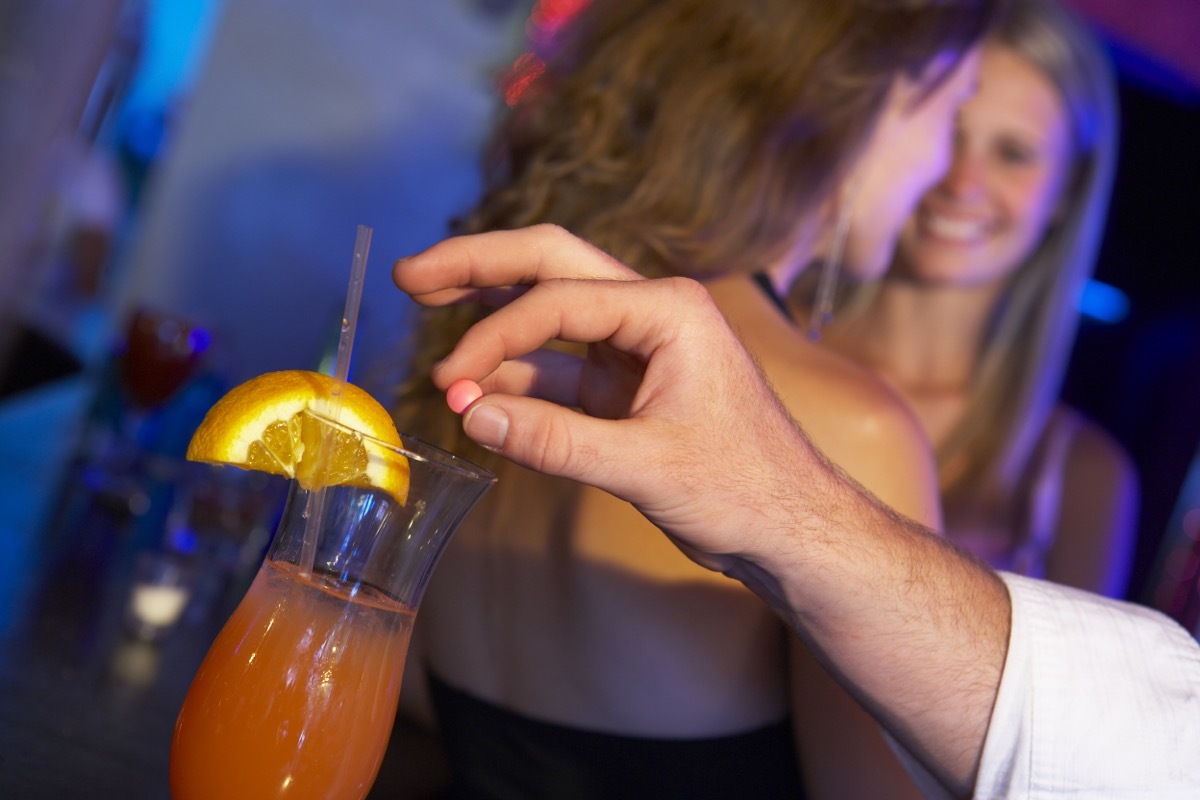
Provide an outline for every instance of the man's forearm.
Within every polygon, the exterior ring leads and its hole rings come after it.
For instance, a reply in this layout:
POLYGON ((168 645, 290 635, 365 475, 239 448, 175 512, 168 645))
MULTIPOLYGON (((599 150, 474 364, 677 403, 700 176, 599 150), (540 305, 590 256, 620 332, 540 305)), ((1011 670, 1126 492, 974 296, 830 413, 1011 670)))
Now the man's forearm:
POLYGON ((727 570, 770 602, 848 690, 876 716, 887 730, 956 795, 970 795, 1004 664, 1009 634, 1011 606, 1007 590, 999 577, 924 528, 893 513, 819 458, 805 469, 793 503, 784 498, 776 520, 792 527, 764 540, 776 544, 727 570))

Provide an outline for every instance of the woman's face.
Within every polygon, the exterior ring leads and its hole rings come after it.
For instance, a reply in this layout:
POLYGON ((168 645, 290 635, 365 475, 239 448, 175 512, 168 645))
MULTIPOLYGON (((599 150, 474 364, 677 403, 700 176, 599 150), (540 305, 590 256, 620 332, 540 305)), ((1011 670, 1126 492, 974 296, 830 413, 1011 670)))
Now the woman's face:
POLYGON ((964 285, 990 284, 1006 279, 1033 253, 1054 217, 1071 167, 1072 148, 1068 121, 1059 95, 1052 83, 1031 63, 1003 45, 987 45, 982 56, 979 93, 962 107, 952 162, 944 179, 922 199, 901 236, 895 272, 899 276, 930 283, 964 285))
POLYGON ((890 262, 899 232, 923 193, 944 175, 950 161, 956 113, 975 91, 978 77, 980 52, 976 49, 966 53, 933 90, 929 90, 928 81, 941 75, 946 62, 936 63, 928 71, 935 77, 920 81, 900 79, 893 88, 881 118, 848 179, 842 201, 852 203, 850 227, 845 246, 844 263, 850 273, 862 278, 878 277, 890 262))

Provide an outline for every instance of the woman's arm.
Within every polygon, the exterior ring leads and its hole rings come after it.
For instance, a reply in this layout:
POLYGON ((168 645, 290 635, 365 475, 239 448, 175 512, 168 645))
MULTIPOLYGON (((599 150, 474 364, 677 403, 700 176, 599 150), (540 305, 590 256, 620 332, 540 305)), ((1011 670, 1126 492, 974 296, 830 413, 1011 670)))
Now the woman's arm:
POLYGON ((1118 599, 1125 597, 1136 536, 1136 526, 1140 494, 1135 467, 1123 448, 1106 432, 1094 423, 1083 421, 1074 436, 1063 466, 1061 481, 1062 493, 1055 540, 1047 555, 1046 578, 1050 581, 1080 588, 1118 599))

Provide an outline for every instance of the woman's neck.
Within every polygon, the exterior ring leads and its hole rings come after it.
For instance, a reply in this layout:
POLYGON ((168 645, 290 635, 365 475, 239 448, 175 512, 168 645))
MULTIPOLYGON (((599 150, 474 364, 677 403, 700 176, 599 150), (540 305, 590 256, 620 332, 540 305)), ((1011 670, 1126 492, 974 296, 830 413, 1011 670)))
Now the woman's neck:
POLYGON ((970 382, 974 374, 987 321, 999 290, 995 287, 933 287, 900 280, 884 280, 870 305, 851 320, 835 318, 824 330, 822 340, 829 347, 877 373, 905 398, 936 447, 943 442, 967 410, 970 382))
POLYGON ((965 287, 934 287, 896 280, 884 280, 870 306, 849 324, 840 325, 836 317, 826 332, 830 345, 880 373, 906 391, 935 393, 964 391, 974 373, 987 322, 998 292, 995 286, 965 287))

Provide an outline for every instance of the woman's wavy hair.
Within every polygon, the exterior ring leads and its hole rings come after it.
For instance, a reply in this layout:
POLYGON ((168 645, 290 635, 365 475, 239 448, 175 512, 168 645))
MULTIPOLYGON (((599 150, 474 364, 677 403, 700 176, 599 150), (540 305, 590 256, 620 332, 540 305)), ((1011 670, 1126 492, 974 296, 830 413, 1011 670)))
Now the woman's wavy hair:
MULTIPOLYGON (((992 314, 970 387, 966 414, 938 448, 937 457, 945 507, 968 503, 1007 503, 1019 485, 1057 402, 1079 321, 1078 300, 1093 270, 1102 239, 1117 156, 1118 112, 1116 84, 1109 58, 1088 26, 1054 0, 1014 0, 988 40, 1011 50, 1046 76, 1059 93, 1070 131, 1073 163, 1058 204, 1058 214, 1039 244, 1014 274, 992 314)), ((847 318, 869 306, 874 287, 864 284, 845 303, 847 318)))
MULTIPOLYGON (((824 207, 863 146, 897 77, 924 78, 939 55, 964 53, 985 35, 1003 0, 593 0, 541 53, 546 69, 501 119, 485 155, 483 198, 455 226, 455 233, 472 233, 552 222, 595 244, 647 276, 682 275, 703 279, 735 271, 753 271, 787 256, 819 225, 824 207)), ((416 331, 420 343, 409 379, 402 388, 397 421, 417 433, 445 440, 459 424, 435 425, 424 412, 443 405, 428 383, 428 371, 479 313, 441 310, 427 313, 416 331)))

